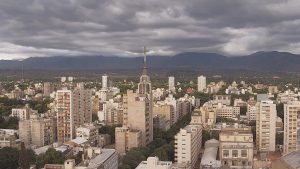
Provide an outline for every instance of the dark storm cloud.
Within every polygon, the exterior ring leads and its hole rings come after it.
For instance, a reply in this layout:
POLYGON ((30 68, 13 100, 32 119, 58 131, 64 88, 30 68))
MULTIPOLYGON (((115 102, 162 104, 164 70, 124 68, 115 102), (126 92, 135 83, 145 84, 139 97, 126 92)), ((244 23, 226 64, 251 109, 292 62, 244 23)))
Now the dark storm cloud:
POLYGON ((33 56, 72 55, 110 55, 131 56, 140 55, 140 50, 143 45, 149 46, 151 54, 168 55, 188 51, 218 52, 230 55, 241 55, 263 50, 276 50, 300 53, 300 38, 299 34, 300 18, 300 1, 296 0, 189 0, 151 0, 147 1, 133 0, 11 0, 7 1, 0 1, 0 59, 23 58, 33 56))

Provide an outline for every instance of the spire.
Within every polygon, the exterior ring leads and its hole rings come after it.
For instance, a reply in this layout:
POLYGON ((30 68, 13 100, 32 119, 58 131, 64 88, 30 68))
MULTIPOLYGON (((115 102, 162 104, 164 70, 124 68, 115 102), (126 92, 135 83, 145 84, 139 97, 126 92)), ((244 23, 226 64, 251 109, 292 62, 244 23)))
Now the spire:
POLYGON ((144 47, 144 53, 143 51, 144 55, 144 65, 142 74, 145 75, 147 75, 147 58, 146 54, 147 50, 145 46, 144 47))

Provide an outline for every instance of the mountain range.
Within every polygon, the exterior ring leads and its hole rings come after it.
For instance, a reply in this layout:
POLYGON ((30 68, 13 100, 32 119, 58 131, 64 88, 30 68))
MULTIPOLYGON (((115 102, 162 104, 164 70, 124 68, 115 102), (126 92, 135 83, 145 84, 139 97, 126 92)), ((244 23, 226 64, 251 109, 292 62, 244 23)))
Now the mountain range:
MULTIPOLYGON (((235 57, 230 57, 214 53, 202 53, 190 52, 182 53, 172 56, 148 56, 148 65, 150 69, 157 69, 164 70, 162 69, 177 70, 183 69, 194 70, 194 69, 207 71, 230 70, 262 71, 273 72, 300 72, 300 55, 284 52, 272 51, 270 52, 257 52, 250 55, 235 57)), ((0 70, 19 70, 23 68, 25 70, 75 70, 79 71, 84 70, 112 70, 116 69, 121 70, 129 70, 140 69, 143 65, 143 57, 129 57, 107 56, 80 56, 74 57, 54 56, 52 57, 33 57, 22 60, 24 61, 16 60, 0 60, 0 70)))

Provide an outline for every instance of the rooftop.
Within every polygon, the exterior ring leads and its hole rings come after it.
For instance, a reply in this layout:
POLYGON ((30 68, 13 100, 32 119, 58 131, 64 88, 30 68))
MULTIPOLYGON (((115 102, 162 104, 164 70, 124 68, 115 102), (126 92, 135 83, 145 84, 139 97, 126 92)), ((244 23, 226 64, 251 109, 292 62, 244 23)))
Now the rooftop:
POLYGON ((102 164, 116 152, 116 150, 112 149, 101 149, 101 154, 100 154, 94 158, 90 160, 89 164, 87 168, 88 169, 93 169, 98 167, 102 164))
POLYGON ((282 160, 287 164, 294 169, 296 169, 300 168, 300 151, 296 151, 292 152, 283 156, 282 158, 281 156, 281 160, 282 160))

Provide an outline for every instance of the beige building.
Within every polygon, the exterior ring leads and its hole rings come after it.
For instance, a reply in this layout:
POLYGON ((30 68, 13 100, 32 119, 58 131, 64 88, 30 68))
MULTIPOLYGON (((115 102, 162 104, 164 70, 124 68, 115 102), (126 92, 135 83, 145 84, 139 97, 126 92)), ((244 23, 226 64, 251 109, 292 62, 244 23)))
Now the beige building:
POLYGON ((214 104, 218 104, 219 103, 226 105, 228 105, 228 107, 231 103, 231 95, 215 95, 214 94, 213 99, 214 104))
POLYGON ((75 128, 80 126, 81 124, 88 123, 92 122, 92 108, 91 91, 83 88, 83 84, 79 84, 76 89, 72 90, 58 90, 56 94, 56 101, 57 123, 57 132, 58 142, 62 143, 66 141, 68 141, 74 138, 75 136, 75 128))
POLYGON ((240 115, 240 107, 230 106, 224 105, 220 103, 218 103, 215 109, 217 116, 217 117, 232 118, 238 118, 240 115))
POLYGON ((50 96, 50 95, 53 91, 53 85, 49 82, 45 82, 43 85, 43 96, 50 96))
POLYGON ((283 147, 284 151, 285 154, 298 150, 300 150, 300 102, 298 101, 294 101, 292 102, 288 102, 288 103, 284 105, 284 143, 283 147))
POLYGON ((220 145, 219 148, 219 154, 222 165, 222 166, 226 166, 233 169, 252 169, 253 163, 253 147, 254 149, 253 140, 253 135, 250 127, 240 127, 234 126, 236 127, 231 127, 223 128, 219 136, 220 145))
POLYGON ((198 161, 202 143, 202 127, 199 125, 189 125, 179 131, 175 136, 175 162, 181 164, 187 164, 191 166, 191 168, 195 168, 196 166, 196 162, 198 161))
POLYGON ((92 146, 98 146, 99 144, 99 136, 98 127, 96 127, 91 123, 86 123, 82 125, 79 126, 81 127, 76 128, 76 137, 81 137, 87 140, 88 140, 89 144, 92 146))
POLYGON ((171 125, 173 125, 176 121, 175 111, 173 106, 171 105, 164 104, 164 105, 159 104, 155 104, 153 108, 153 116, 159 115, 163 116, 168 120, 169 120, 171 125))
POLYGON ((141 147, 142 145, 142 132, 138 130, 131 129, 125 126, 121 127, 116 127, 115 130, 115 138, 116 142, 115 143, 115 147, 116 151, 120 154, 124 154, 132 148, 137 147, 141 147))
POLYGON ((266 152, 275 151, 275 146, 276 126, 276 116, 277 118, 276 104, 273 103, 273 101, 268 100, 266 101, 262 101, 257 103, 256 106, 257 111, 256 120, 256 145, 261 153, 266 152))
POLYGON ((56 134, 55 125, 56 127, 55 119, 51 118, 45 118, 41 117, 37 114, 32 114, 28 120, 20 120, 19 123, 19 137, 22 142, 24 142, 25 146, 35 145, 36 146, 40 147, 54 143, 56 140, 56 134))
POLYGON ((213 111, 208 111, 203 107, 199 108, 201 109, 195 109, 191 116, 191 120, 190 124, 198 125, 202 125, 204 128, 208 128, 212 127, 215 124, 216 120, 216 113, 213 111))
POLYGON ((153 139, 153 126, 152 107, 152 103, 151 98, 148 97, 148 95, 141 95, 137 93, 133 93, 133 91, 132 90, 128 90, 126 95, 123 96, 124 113, 123 116, 124 117, 123 121, 123 125, 127 126, 131 129, 136 130, 138 130, 142 132, 142 146, 145 146, 150 143, 153 139))

